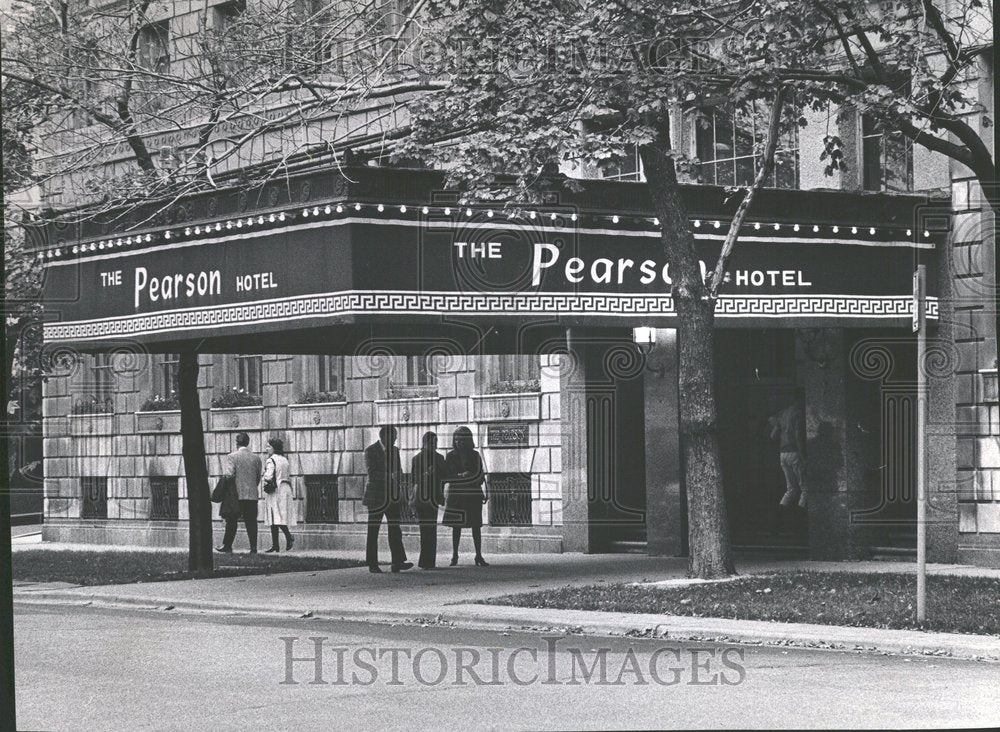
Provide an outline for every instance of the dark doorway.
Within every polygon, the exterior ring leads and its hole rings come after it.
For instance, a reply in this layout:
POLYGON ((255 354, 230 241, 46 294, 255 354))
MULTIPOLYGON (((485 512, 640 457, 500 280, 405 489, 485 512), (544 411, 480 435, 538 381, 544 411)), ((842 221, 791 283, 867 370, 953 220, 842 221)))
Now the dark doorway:
POLYGON ((634 347, 630 343, 608 349, 595 349, 594 360, 588 364, 588 373, 601 374, 598 383, 588 384, 587 414, 588 430, 588 474, 592 483, 590 513, 593 551, 645 553, 646 535, 645 433, 644 386, 641 360, 620 369, 621 363, 612 358, 617 349, 634 347))
POLYGON ((852 346, 852 363, 875 364, 871 369, 854 369, 849 387, 849 398, 858 417, 856 427, 863 436, 861 454, 864 489, 862 503, 853 510, 851 520, 863 528, 866 542, 876 553, 899 554, 915 554, 916 519, 916 349, 913 337, 896 331, 867 330, 859 332, 852 346))
POLYGON ((780 507, 779 502, 785 490, 785 480, 780 463, 778 443, 772 438, 769 418, 791 404, 796 390, 794 330, 721 330, 716 332, 716 388, 720 445, 724 482, 732 541, 735 546, 746 548, 775 547, 802 548, 806 546, 806 511, 797 506, 780 507))

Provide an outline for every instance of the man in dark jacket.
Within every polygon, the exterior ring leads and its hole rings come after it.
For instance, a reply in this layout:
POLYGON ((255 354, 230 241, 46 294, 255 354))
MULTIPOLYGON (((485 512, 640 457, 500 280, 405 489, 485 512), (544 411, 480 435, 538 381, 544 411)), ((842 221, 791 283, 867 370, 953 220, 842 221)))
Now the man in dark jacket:
POLYGON ((444 502, 443 494, 446 471, 444 456, 437 452, 437 438, 434 432, 426 432, 422 439, 422 450, 414 456, 411 462, 411 476, 414 492, 414 505, 420 529, 420 551, 418 566, 424 569, 434 569, 436 564, 437 525, 439 508, 444 502))
POLYGON ((391 426, 382 426, 379 433, 379 441, 365 448, 365 457, 368 479, 362 503, 368 508, 366 560, 371 573, 382 573, 378 561, 378 535, 384 515, 388 525, 387 533, 391 556, 391 570, 397 572, 412 568, 412 563, 407 562, 400 525, 401 507, 401 487, 402 477, 400 453, 396 446, 397 430, 391 426))

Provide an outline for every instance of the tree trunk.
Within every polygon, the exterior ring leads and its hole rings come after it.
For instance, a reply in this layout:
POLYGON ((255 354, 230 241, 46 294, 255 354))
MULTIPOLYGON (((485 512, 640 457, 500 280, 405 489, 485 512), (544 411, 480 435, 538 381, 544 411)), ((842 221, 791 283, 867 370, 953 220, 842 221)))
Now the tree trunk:
POLYGON ((198 389, 199 365, 197 352, 192 349, 183 349, 179 355, 178 384, 181 419, 182 448, 189 509, 189 569, 193 571, 213 571, 213 542, 210 492, 204 441, 204 435, 198 389))
MULTIPOLYGON (((661 141, 641 147, 641 156, 652 200, 661 224, 661 237, 672 279, 671 294, 677 315, 679 355, 679 422, 684 481, 688 499, 690 574, 700 578, 711 578, 732 575, 735 571, 732 558, 717 435, 714 383, 714 303, 703 280, 694 238, 690 231, 686 208, 681 197, 669 144, 661 141)), ((670 139, 665 133, 661 140, 670 139)))

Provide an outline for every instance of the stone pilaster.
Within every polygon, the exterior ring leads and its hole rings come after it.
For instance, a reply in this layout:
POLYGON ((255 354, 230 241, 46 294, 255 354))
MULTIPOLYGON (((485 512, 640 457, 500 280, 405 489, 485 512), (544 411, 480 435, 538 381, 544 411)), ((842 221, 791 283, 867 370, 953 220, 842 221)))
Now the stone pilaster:
POLYGON ((848 392, 848 355, 844 330, 831 328, 810 334, 811 341, 821 337, 824 342, 822 351, 828 358, 816 358, 816 347, 806 348, 806 334, 796 330, 796 366, 799 385, 805 390, 807 439, 806 484, 808 495, 808 528, 810 557, 814 559, 842 559, 859 557, 862 552, 858 526, 852 518, 851 511, 863 507, 863 466, 871 462, 862 453, 866 447, 856 427, 855 406, 848 392))
POLYGON ((562 428, 562 493, 563 547, 565 551, 588 552, 592 550, 591 524, 591 496, 590 473, 588 463, 588 423, 587 357, 585 344, 574 343, 573 331, 567 330, 568 352, 562 358, 560 369, 560 409, 562 428))
POLYGON ((673 329, 657 329, 656 340, 647 359, 645 379, 645 409, 647 550, 650 555, 679 556, 686 552, 686 506, 682 496, 678 415, 677 332, 673 329))

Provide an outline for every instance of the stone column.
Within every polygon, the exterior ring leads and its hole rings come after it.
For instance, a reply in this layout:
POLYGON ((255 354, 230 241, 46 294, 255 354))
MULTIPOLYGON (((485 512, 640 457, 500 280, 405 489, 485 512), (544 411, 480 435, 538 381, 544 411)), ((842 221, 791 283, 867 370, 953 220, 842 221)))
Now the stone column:
POLYGON ((961 422, 964 417, 974 418, 975 415, 956 414, 956 370, 960 367, 958 353, 954 345, 956 322, 955 302, 951 296, 953 271, 952 259, 943 253, 938 258, 936 290, 939 294, 937 320, 928 320, 928 358, 925 366, 927 377, 927 417, 926 456, 928 509, 927 514, 927 559, 931 562, 956 562, 958 557, 958 499, 962 486, 958 480, 956 455, 958 435, 966 431, 961 422))
POLYGON ((588 410, 586 345, 574 342, 574 330, 567 329, 567 353, 563 355, 560 370, 560 418, 562 429, 561 449, 562 461, 563 550, 573 552, 588 552, 592 550, 590 524, 592 503, 590 499, 591 487, 588 468, 588 437, 587 422, 588 410))
POLYGON ((805 390, 807 439, 806 484, 808 495, 808 526, 810 557, 814 559, 843 559, 861 557, 862 547, 858 536, 859 528, 852 520, 851 510, 863 506, 863 466, 868 462, 862 453, 864 448, 854 415, 855 410, 848 393, 849 370, 847 345, 843 328, 796 330, 796 366, 799 385, 805 390))
POLYGON ((645 388, 646 496, 647 550, 650 555, 667 556, 681 556, 686 554, 686 503, 682 496, 678 414, 677 333, 675 329, 657 329, 655 343, 646 361, 645 388))

